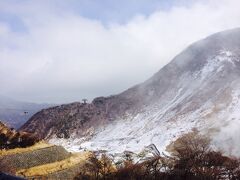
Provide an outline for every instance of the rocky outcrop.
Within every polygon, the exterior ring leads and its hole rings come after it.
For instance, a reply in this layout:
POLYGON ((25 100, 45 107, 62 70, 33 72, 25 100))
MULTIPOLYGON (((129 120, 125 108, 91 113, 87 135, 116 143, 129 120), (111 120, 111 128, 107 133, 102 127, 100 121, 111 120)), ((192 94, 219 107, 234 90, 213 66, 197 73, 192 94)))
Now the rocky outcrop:
POLYGON ((13 129, 8 128, 7 126, 0 121, 0 149, 10 149, 18 147, 25 147, 30 146, 36 143, 39 139, 37 136, 30 133, 23 132, 19 132, 13 129))
POLYGON ((43 110, 37 113, 26 123, 21 127, 20 131, 25 131, 36 134, 41 138, 51 138, 54 134, 59 138, 69 138, 71 134, 75 133, 76 135, 81 136, 88 134, 90 128, 94 128, 106 124, 110 121, 122 116, 127 115, 128 111, 133 103, 125 98, 117 96, 112 96, 108 97, 99 97, 93 100, 93 102, 89 104, 79 102, 58 106, 43 110))

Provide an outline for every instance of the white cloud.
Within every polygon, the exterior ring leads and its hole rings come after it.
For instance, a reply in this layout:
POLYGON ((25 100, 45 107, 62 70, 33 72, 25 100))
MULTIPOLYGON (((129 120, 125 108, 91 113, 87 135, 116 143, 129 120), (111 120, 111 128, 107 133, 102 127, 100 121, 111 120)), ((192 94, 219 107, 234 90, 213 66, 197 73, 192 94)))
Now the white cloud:
POLYGON ((83 97, 92 98, 96 96, 108 95, 120 92, 133 85, 145 80, 167 63, 178 53, 191 43, 215 32, 240 26, 240 12, 238 8, 240 4, 239 0, 214 0, 199 2, 187 7, 174 7, 168 11, 162 11, 154 12, 149 16, 139 15, 130 19, 128 23, 124 24, 110 24, 106 27, 99 21, 84 18, 63 9, 53 9, 51 5, 34 4, 28 3, 27 6, 10 6, 4 3, 4 8, 0 9, 2 11, 13 13, 25 23, 27 31, 21 33, 13 31, 6 24, 0 23, 0 80, 1 88, 0 93, 25 100, 41 102, 67 102, 81 99, 83 97))

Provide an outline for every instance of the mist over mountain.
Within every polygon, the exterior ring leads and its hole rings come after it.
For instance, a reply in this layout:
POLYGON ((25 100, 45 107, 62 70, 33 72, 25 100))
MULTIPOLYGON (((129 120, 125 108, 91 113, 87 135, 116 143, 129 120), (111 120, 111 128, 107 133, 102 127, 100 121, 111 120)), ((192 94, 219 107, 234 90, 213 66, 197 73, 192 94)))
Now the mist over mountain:
POLYGON ((91 104, 79 103, 75 103, 58 106, 43 110, 37 113, 26 123, 20 128, 22 130, 37 134, 53 143, 63 145, 70 150, 74 151, 78 151, 84 148, 92 150, 103 149, 112 152, 121 152, 125 150, 137 151, 150 144, 155 144, 160 151, 164 151, 167 145, 181 135, 197 128, 201 133, 209 135, 211 137, 213 145, 229 154, 240 156, 239 138, 238 124, 239 126, 240 88, 240 29, 237 28, 212 35, 191 45, 165 66, 150 79, 119 94, 107 97, 99 97, 94 99, 91 104))
POLYGON ((19 101, 3 96, 0 95, 0 117, 1 121, 5 123, 10 127, 16 128, 16 129, 23 125, 32 115, 41 110, 45 108, 47 108, 51 106, 50 104, 40 104, 25 102, 19 101))

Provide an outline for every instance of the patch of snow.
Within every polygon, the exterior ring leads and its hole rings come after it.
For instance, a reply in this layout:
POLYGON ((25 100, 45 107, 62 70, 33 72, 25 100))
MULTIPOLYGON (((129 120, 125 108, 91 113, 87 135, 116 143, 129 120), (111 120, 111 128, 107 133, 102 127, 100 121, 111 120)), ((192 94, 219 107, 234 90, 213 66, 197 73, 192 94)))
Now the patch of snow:
POLYGON ((213 75, 214 71, 219 72, 223 70, 224 64, 222 63, 226 62, 230 62, 233 65, 235 65, 234 60, 235 60, 233 53, 229 51, 221 50, 219 54, 213 57, 208 59, 206 64, 204 65, 203 69, 199 72, 202 80, 206 78, 210 75, 213 75))
MULTIPOLYGON (((226 64, 235 65, 236 59, 231 51, 222 50, 215 56, 208 59, 202 69, 192 74, 186 73, 179 78, 180 80, 172 89, 166 92, 161 100, 142 109, 138 114, 134 116, 130 114, 124 119, 117 119, 106 125, 95 130, 92 138, 80 138, 73 134, 69 139, 60 139, 55 137, 50 140, 51 143, 62 145, 70 151, 75 152, 81 151, 85 149, 92 150, 106 150, 110 153, 114 154, 126 151, 131 151, 138 153, 147 146, 151 144, 155 144, 158 150, 166 153, 166 146, 183 134, 188 132, 195 128, 202 130, 217 129, 219 134, 213 139, 213 143, 219 148, 219 139, 224 139, 228 142, 232 143, 239 148, 231 150, 234 153, 240 152, 240 142, 231 139, 234 132, 240 138, 240 134, 239 127, 235 125, 240 125, 240 99, 240 91, 237 87, 233 91, 229 91, 229 95, 232 99, 230 104, 226 103, 224 98, 219 103, 218 98, 222 96, 223 92, 226 88, 225 86, 221 87, 205 101, 201 101, 201 104, 195 109, 191 108, 198 102, 194 102, 190 99, 198 92, 203 90, 203 84, 210 85, 209 77, 219 74, 223 71, 226 64)), ((150 97, 155 92, 151 90, 147 92, 150 97)), ((225 148, 230 147, 229 144, 225 148)), ((236 87, 240 86, 234 85, 236 87)))

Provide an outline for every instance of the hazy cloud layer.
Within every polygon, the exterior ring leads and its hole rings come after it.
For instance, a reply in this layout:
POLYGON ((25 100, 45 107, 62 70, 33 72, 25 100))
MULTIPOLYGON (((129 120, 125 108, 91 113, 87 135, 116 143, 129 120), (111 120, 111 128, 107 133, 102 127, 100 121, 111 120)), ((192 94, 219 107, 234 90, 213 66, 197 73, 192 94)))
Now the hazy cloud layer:
POLYGON ((80 100, 84 97, 91 98, 98 96, 118 93, 135 84, 145 80, 167 63, 178 53, 191 43, 215 32, 240 26, 240 0, 211 0, 207 1, 199 1, 186 6, 174 6, 167 10, 154 11, 148 16, 139 14, 131 18, 125 23, 112 22, 103 24, 101 20, 95 20, 82 17, 78 14, 68 8, 67 10, 62 6, 56 7, 46 1, 27 1, 22 4, 6 3, 6 1, 0 1, 0 14, 11 15, 7 16, 9 23, 0 20, 0 82, 1 86, 0 93, 18 99, 39 102, 67 102, 80 100), (14 22, 21 22, 19 25, 14 22))

